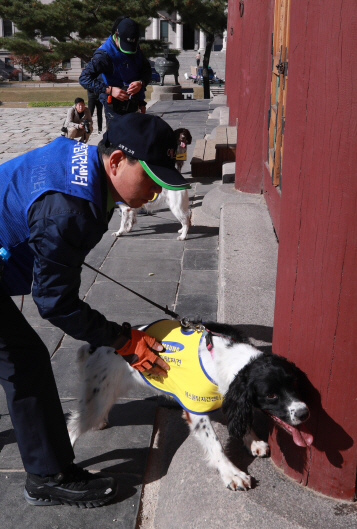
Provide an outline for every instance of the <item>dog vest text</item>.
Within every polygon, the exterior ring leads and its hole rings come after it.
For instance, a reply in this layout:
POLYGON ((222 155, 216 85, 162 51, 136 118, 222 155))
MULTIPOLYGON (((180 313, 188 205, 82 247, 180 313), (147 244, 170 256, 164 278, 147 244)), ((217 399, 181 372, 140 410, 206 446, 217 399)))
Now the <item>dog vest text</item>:
POLYGON ((174 397, 183 408, 192 413, 203 414, 216 410, 222 406, 223 397, 218 391, 218 387, 208 377, 203 368, 199 355, 199 346, 203 334, 193 331, 183 331, 178 321, 163 320, 155 323, 146 328, 145 332, 163 344, 166 350, 158 354, 171 366, 167 378, 140 373, 148 384, 165 393, 174 397))

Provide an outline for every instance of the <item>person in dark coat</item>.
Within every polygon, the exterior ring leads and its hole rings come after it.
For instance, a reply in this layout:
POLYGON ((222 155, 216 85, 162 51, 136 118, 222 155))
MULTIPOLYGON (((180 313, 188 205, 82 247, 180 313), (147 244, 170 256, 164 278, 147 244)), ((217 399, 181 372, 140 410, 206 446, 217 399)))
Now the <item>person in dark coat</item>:
POLYGON ((113 115, 122 115, 139 111, 145 114, 145 89, 151 79, 151 65, 142 52, 139 45, 140 31, 138 24, 128 17, 124 18, 120 17, 113 25, 111 34, 103 44, 95 51, 93 56, 80 75, 79 82, 83 87, 96 93, 104 107, 108 128, 113 115))
POLYGON ((3 386, 23 463, 27 475, 24 494, 27 501, 34 505, 68 504, 83 507, 101 506, 115 496, 117 488, 114 478, 89 473, 73 463, 74 457, 51 365, 49 351, 11 297, 31 293, 41 316, 73 338, 90 343, 93 347, 110 346, 136 369, 166 376, 169 367, 154 351, 162 350, 162 346, 143 332, 109 320, 79 297, 82 267, 87 255, 99 242, 106 231, 116 202, 123 202, 135 208, 151 200, 162 188, 181 189, 189 187, 185 180, 175 168, 176 137, 174 131, 159 117, 137 113, 114 118, 98 147, 60 137, 45 146, 28 152, 0 165, 0 382, 3 386))

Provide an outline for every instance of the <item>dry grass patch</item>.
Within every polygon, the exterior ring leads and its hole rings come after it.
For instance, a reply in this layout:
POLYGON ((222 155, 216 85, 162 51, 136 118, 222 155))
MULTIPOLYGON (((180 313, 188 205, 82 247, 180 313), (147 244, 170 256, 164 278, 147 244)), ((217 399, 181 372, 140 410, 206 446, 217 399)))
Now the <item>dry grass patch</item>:
MULTIPOLYGON (((60 87, 62 86, 45 88, 33 87, 12 87, 0 86, 0 101, 7 107, 15 108, 18 103, 20 107, 26 106, 29 103, 48 103, 42 106, 50 106, 49 103, 54 103, 54 106, 68 106, 68 102, 74 101, 75 97, 82 97, 87 105, 87 91, 83 89, 79 84, 72 87, 60 87)), ((203 87, 199 86, 193 86, 194 98, 199 99, 203 98, 203 87)), ((151 100, 152 87, 150 84, 146 91, 146 101, 151 100)))

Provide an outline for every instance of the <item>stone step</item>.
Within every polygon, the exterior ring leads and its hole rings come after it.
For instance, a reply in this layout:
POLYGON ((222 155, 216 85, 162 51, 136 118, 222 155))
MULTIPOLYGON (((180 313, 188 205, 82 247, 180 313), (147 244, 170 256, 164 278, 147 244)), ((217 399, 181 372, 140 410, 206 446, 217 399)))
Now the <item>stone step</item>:
POLYGON ((191 161, 191 172, 193 177, 218 177, 222 176, 222 167, 225 162, 235 162, 236 148, 236 128, 227 126, 217 126, 214 131, 211 137, 203 139, 197 139, 191 161))
POLYGON ((224 85, 220 85, 216 86, 212 85, 210 87, 211 96, 213 97, 217 95, 220 95, 225 93, 225 87, 224 85))

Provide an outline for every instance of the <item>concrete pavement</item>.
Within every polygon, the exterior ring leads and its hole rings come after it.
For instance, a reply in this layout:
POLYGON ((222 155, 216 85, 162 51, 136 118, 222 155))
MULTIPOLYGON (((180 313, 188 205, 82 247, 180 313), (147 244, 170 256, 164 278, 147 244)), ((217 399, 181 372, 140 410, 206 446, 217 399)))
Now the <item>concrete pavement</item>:
MULTIPOLYGON (((354 505, 322 497, 296 484, 276 469, 270 459, 254 459, 245 452, 240 442, 228 438, 224 422, 218 412, 213 423, 217 434, 235 464, 254 477, 254 489, 245 493, 226 490, 217 474, 207 467, 200 446, 188 433, 179 407, 163 405, 162 399, 151 399, 146 391, 120 400, 110 413, 110 428, 103 431, 86 433, 76 444, 76 462, 94 471, 104 470, 116 476, 121 486, 114 503, 99 509, 83 510, 67 507, 34 508, 25 502, 22 495, 25 476, 8 413, 3 391, 0 387, 0 526, 5 529, 19 527, 47 529, 87 528, 154 529, 257 529, 316 529, 324 528, 357 529, 357 513, 354 505)), ((240 325, 257 345, 269 350, 272 333, 277 245, 265 203, 260 195, 248 195, 235 191, 232 185, 206 179, 191 179, 190 166, 186 161, 182 172, 191 182, 190 198, 193 224, 187 241, 176 241, 179 225, 171 213, 165 209, 151 216, 140 216, 132 232, 116 240, 110 235, 119 228, 120 218, 115 211, 109 231, 88 257, 88 263, 130 287, 186 316, 216 319, 240 325)), ((65 115, 64 109, 27 109, 24 122, 24 109, 0 109, 3 139, 0 162, 33 148, 34 141, 45 144, 58 134, 65 115)), ((89 269, 83 268, 80 296, 109 318, 120 322, 127 320, 136 325, 162 318, 162 313, 89 269)), ((40 318, 31 298, 26 295, 22 311, 48 346, 65 414, 74 405, 76 385, 75 353, 80 344, 40 318)), ((220 119, 209 118, 220 103, 201 101, 157 102, 148 109, 167 120, 173 128, 187 126, 196 140, 212 132, 220 119)), ((257 416, 257 432, 266 440, 268 428, 263 417, 257 416)), ((100 137, 93 135, 90 143, 96 143, 100 137)), ((187 153, 190 160, 193 144, 187 153)))
MULTIPOLYGON (((76 447, 76 461, 93 470, 108 470, 119 477, 120 489, 117 501, 103 510, 83 511, 76 509, 35 509, 24 502, 22 494, 25 476, 7 409, 4 392, 0 389, 0 495, 1 499, 0 524, 4 529, 22 525, 29 527, 105 527, 135 528, 147 459, 150 449, 153 427, 158 404, 156 400, 141 400, 145 392, 122 400, 113 410, 110 418, 111 428, 103 432, 92 432, 80 439, 76 447)), ((192 228, 190 240, 183 242, 177 240, 179 225, 170 212, 164 210, 156 215, 141 217, 131 234, 116 240, 111 234, 119 228, 120 218, 116 211, 109 231, 88 258, 88 263, 163 305, 167 305, 184 314, 215 320, 217 311, 218 228, 206 227, 192 228), (207 282, 213 286, 208 293, 203 288, 207 282)), ((46 144, 59 134, 64 109, 26 109, 26 125, 23 124, 24 110, 2 109, 1 114, 3 138, 0 156, 5 161, 34 147, 46 144)), ((136 325, 155 321, 165 315, 121 288, 111 284, 90 270, 83 269, 80 296, 109 318, 120 322, 127 320, 136 325)), ((41 319, 30 296, 25 296, 23 312, 48 346, 64 411, 69 412, 75 398, 76 379, 75 356, 79 343, 41 319)), ((186 114, 190 121, 193 102, 189 100, 183 109, 165 106, 160 109, 161 114, 167 114, 173 126, 179 126, 186 114)), ((200 138, 205 134, 209 101, 199 102, 195 111, 195 129, 200 138)), ((208 190, 204 183, 195 181, 190 191, 191 199, 203 196, 208 190)), ((101 137, 93 135, 90 143, 96 143, 101 137)))

